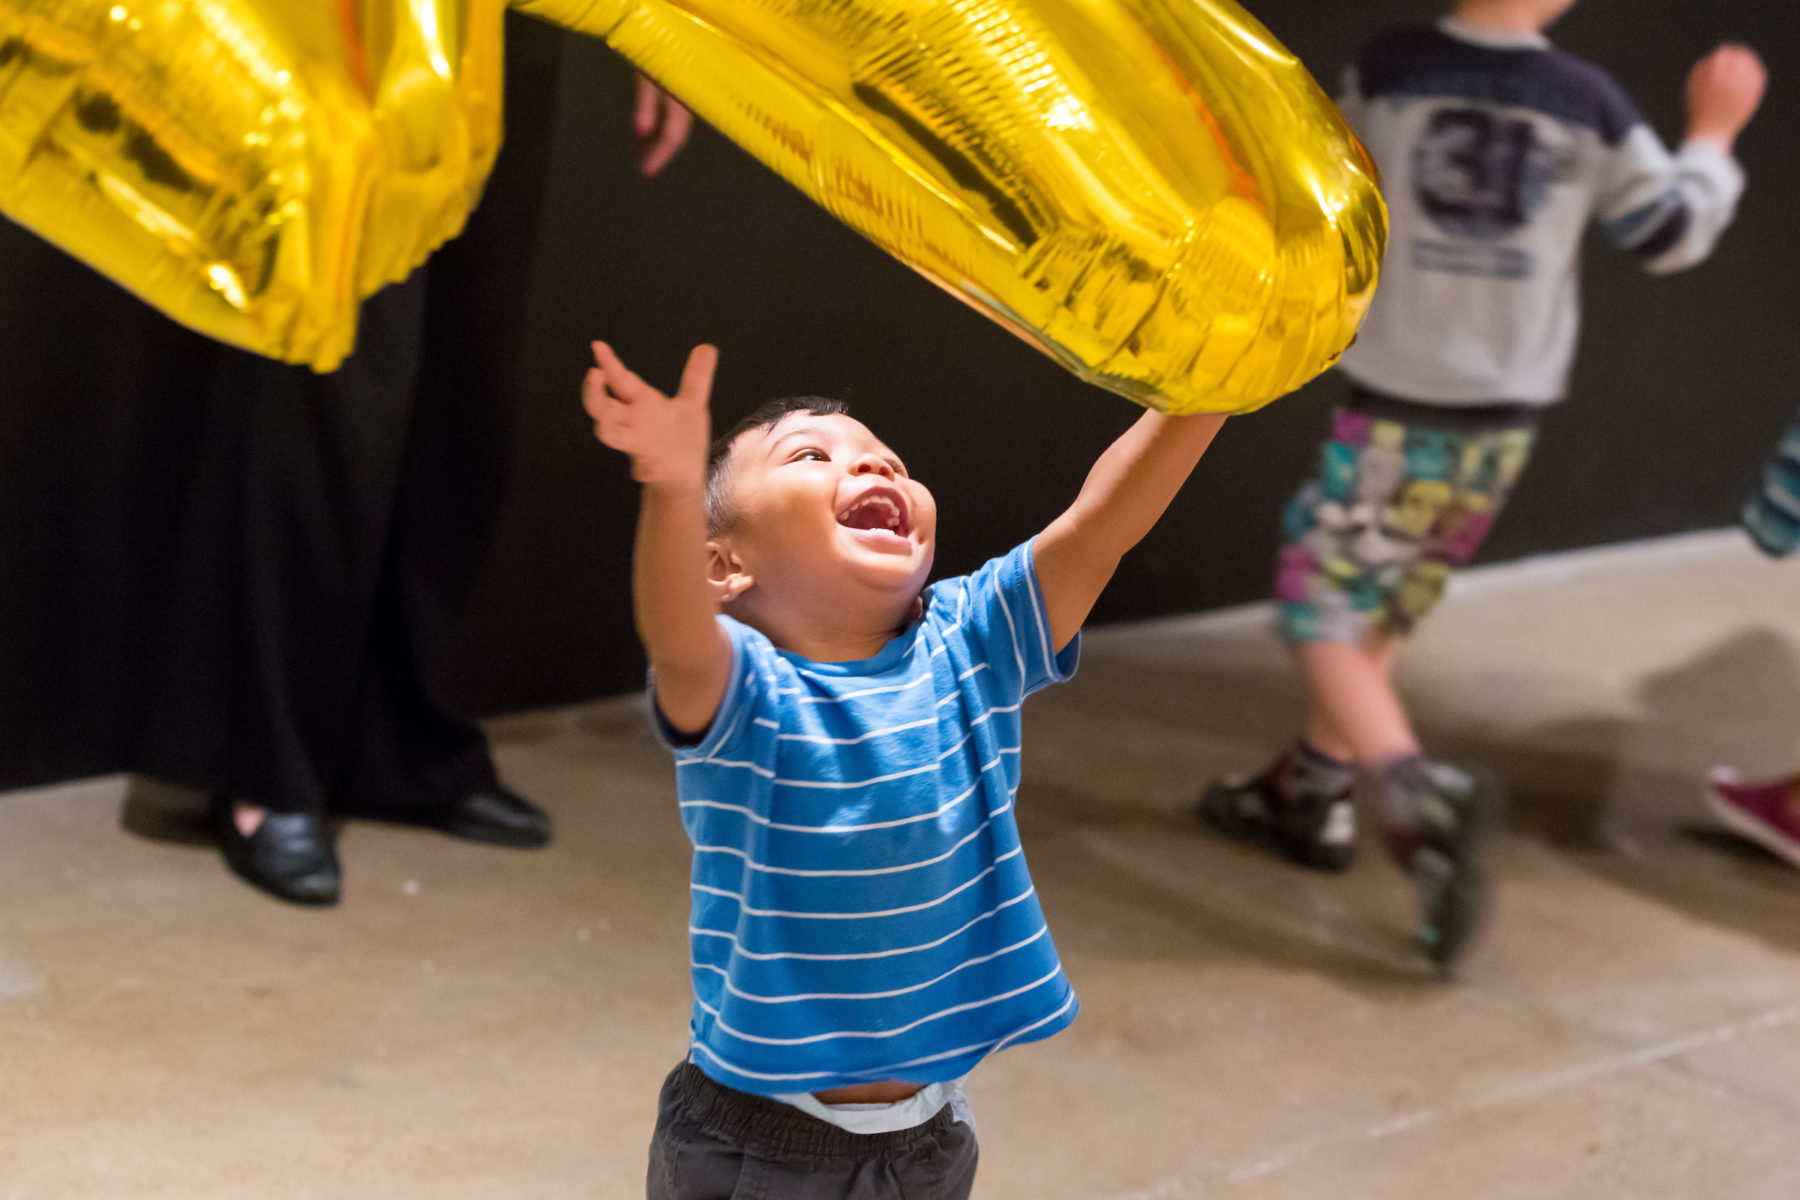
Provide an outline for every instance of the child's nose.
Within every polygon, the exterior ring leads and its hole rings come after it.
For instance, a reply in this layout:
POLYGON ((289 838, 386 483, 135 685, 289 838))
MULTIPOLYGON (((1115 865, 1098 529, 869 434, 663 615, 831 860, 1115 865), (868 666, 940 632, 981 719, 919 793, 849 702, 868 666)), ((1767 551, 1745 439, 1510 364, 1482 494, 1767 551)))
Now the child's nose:
POLYGON ((895 476, 893 468, 885 459, 878 455, 869 454, 858 457, 853 463, 851 469, 853 475, 877 474, 891 481, 895 476))

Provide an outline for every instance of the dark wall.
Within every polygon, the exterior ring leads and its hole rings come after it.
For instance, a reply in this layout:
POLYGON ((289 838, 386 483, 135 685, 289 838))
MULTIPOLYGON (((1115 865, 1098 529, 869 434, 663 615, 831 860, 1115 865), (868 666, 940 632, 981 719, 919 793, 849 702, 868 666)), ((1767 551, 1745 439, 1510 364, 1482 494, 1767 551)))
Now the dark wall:
MULTIPOLYGON (((672 381, 690 344, 711 339, 724 351, 714 410, 722 423, 771 394, 838 394, 902 453, 940 500, 940 569, 960 572, 1034 532, 1072 497, 1094 456, 1134 415, 1127 403, 1086 387, 845 230, 724 140, 704 129, 660 180, 635 178, 628 127, 629 70, 596 42, 545 35, 561 78, 545 109, 551 174, 540 236, 517 249, 527 286, 495 277, 526 308, 521 365, 508 396, 521 418, 508 499, 453 669, 457 691, 486 713, 565 702, 638 686, 642 665, 629 620, 628 569, 635 494, 622 461, 594 443, 575 396, 589 337, 606 337, 651 379, 672 381)), ((1680 88, 1688 63, 1723 37, 1750 39, 1767 55, 1776 82, 1767 109, 1740 146, 1752 183, 1738 223, 1711 264, 1679 279, 1646 282, 1631 263, 1597 249, 1588 271, 1586 333, 1574 400, 1549 417, 1541 451, 1489 551, 1497 558, 1726 524, 1797 399, 1800 302, 1793 271, 1800 222, 1800 50, 1790 5, 1760 0, 1585 0, 1557 32, 1559 42, 1610 67, 1668 138, 1680 135, 1680 88)), ((181 475, 188 446, 180 413, 193 345, 133 300, 10 227, 0 235, 0 747, 0 786, 113 769, 125 764, 147 612, 176 515, 168 481, 181 475)), ((1258 415, 1233 422, 1161 527, 1129 558, 1097 614, 1107 620, 1238 603, 1266 595, 1278 506, 1309 466, 1338 382, 1329 377, 1258 415)), ((1437 11, 1432 3, 1262 0, 1251 7, 1328 82, 1370 31, 1437 11)))

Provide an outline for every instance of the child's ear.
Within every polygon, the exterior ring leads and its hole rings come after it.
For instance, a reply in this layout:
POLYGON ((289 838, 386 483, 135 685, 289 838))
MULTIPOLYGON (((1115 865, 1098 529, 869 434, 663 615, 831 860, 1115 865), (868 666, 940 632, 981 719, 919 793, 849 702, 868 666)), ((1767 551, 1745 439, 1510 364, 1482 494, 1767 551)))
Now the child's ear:
POLYGON ((706 543, 708 558, 708 582, 712 589, 714 598, 723 609, 749 589, 755 581, 730 546, 728 539, 713 539, 706 543))

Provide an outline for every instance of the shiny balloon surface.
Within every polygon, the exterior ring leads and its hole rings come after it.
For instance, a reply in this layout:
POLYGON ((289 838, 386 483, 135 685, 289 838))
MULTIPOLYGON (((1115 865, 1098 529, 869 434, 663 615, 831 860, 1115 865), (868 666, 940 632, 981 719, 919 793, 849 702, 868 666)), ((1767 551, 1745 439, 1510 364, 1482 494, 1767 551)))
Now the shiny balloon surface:
MULTIPOLYGON (((518 0, 513 7, 603 37, 712 123, 873 241, 1091 381, 1168 412, 1249 410, 1297 387, 1330 364, 1349 343, 1375 288, 1386 217, 1368 160, 1312 77, 1260 25, 1229 0, 518 0)), ((457 230, 477 197, 499 137, 500 0, 167 0, 135 7, 74 0, 0 0, 0 207, 197 328, 261 351, 328 369, 351 345, 356 299, 403 275, 457 230)))
POLYGON ((191 328, 260 353, 330 369, 353 347, 360 299, 413 271, 433 249, 460 230, 478 197, 500 143, 500 0, 0 0, 0 212, 49 239, 191 328))
POLYGON ((515 0, 515 7, 602 36, 704 117, 853 228, 1089 380, 1166 412, 1247 411, 1293 390, 1332 364, 1352 340, 1376 285, 1387 221, 1372 165, 1328 98, 1294 57, 1232 0, 515 0))

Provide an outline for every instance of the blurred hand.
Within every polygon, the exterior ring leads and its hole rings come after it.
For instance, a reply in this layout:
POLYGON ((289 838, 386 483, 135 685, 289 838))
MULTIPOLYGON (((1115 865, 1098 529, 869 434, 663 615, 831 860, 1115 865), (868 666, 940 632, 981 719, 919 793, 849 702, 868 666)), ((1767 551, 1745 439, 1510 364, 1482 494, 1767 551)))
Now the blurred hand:
POLYGON ((654 177, 679 153, 688 138, 692 125, 692 117, 687 109, 648 77, 640 74, 638 78, 634 120, 635 131, 640 143, 640 169, 643 176, 654 177))
POLYGON ((1755 114, 1767 89, 1767 71, 1757 53, 1746 45, 1724 44, 1699 61, 1690 73, 1687 85, 1687 102, 1689 117, 1688 137, 1721 141, 1729 147, 1755 114))

